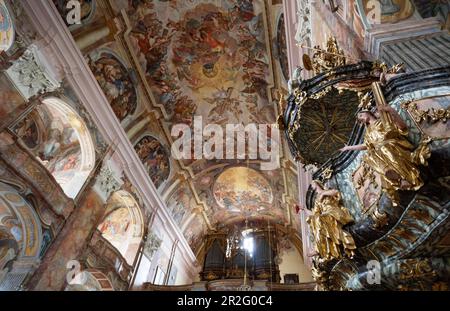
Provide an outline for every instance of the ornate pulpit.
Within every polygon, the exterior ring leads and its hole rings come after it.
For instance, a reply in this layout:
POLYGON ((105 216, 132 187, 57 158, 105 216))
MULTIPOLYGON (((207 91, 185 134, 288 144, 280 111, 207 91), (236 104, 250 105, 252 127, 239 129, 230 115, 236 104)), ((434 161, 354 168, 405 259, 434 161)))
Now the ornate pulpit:
POLYGON ((313 274, 319 288, 336 290, 387 289, 433 289, 448 286, 450 277, 450 263, 447 259, 450 254, 448 210, 450 203, 450 130, 448 123, 450 108, 450 67, 435 68, 420 72, 402 73, 400 65, 390 69, 381 63, 365 61, 355 64, 333 61, 333 57, 340 56, 335 41, 330 40, 326 49, 319 51, 313 61, 316 77, 295 83, 279 122, 293 156, 304 165, 314 165, 313 182, 306 193, 309 227, 316 250, 313 262, 313 274), (325 230, 329 235, 324 238, 325 230))

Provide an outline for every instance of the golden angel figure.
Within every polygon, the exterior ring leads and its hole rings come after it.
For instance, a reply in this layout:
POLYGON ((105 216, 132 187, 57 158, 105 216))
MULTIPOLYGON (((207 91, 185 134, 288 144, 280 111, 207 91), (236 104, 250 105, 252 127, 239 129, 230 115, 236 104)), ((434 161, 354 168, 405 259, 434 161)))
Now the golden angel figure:
POLYGON ((321 258, 325 260, 336 259, 342 258, 346 255, 351 258, 354 256, 354 251, 356 248, 354 240, 350 233, 344 230, 343 226, 354 221, 350 213, 341 203, 341 194, 335 189, 326 190, 317 182, 313 180, 313 185, 318 195, 312 213, 307 219, 307 221, 314 236, 316 253, 321 258))
POLYGON ((418 191, 423 185, 423 181, 420 175, 419 165, 427 165, 427 159, 432 155, 428 146, 429 140, 425 140, 415 149, 413 145, 407 140, 408 130, 407 126, 395 110, 389 106, 383 106, 378 108, 379 113, 386 113, 388 117, 383 119, 378 117, 373 113, 369 111, 363 111, 358 114, 358 121, 366 124, 366 131, 364 139, 364 145, 346 146, 340 151, 359 150, 368 150, 362 159, 373 169, 380 174, 383 182, 383 188, 389 193, 396 206, 396 190, 405 190, 418 191))

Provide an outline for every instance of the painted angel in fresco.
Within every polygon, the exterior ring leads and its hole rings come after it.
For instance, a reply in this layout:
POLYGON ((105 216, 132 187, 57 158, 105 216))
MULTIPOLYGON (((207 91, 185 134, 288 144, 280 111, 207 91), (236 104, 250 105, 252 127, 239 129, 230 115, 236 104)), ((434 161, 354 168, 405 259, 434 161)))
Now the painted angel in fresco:
POLYGON ((236 0, 235 3, 234 7, 232 11, 232 15, 234 15, 236 19, 245 21, 247 22, 253 19, 255 15, 254 16, 254 11, 253 0, 236 0))
POLYGON ((395 190, 405 190, 416 191, 420 189, 424 183, 420 175, 419 165, 427 165, 427 159, 432 155, 428 146, 429 141, 425 140, 416 148, 407 140, 408 130, 406 123, 402 120, 399 114, 391 107, 386 105, 378 108, 378 113, 386 113, 389 118, 382 118, 367 110, 364 110, 358 113, 358 121, 366 125, 366 131, 364 139, 364 144, 344 147, 340 151, 363 150, 367 151, 363 159, 370 167, 381 175, 384 186, 393 201, 396 197, 395 190))
MULTIPOLYGON (((146 71, 151 75, 155 73, 161 65, 161 64, 167 56, 169 44, 170 44, 172 35, 164 35, 156 37, 151 43, 151 46, 148 51, 144 51, 144 53, 147 65, 146 71)), ((149 40, 150 43, 150 39, 145 39, 149 40)))
POLYGON ((244 74, 243 77, 244 82, 246 86, 243 90, 240 91, 243 93, 250 94, 254 94, 254 93, 258 94, 261 98, 266 100, 268 99, 267 88, 268 84, 266 80, 260 77, 248 74, 244 74))
POLYGON ((49 161, 64 153, 69 149, 80 146, 76 137, 74 129, 65 127, 62 131, 58 128, 54 128, 49 131, 48 139, 43 144, 39 153, 39 157, 44 161, 49 161))
POLYGON ((226 112, 232 112, 235 118, 239 120, 239 117, 242 112, 239 107, 239 102, 236 98, 232 98, 232 94, 234 90, 233 86, 226 89, 223 88, 212 94, 214 96, 211 98, 204 98, 204 100, 210 104, 215 106, 210 110, 209 114, 210 118, 212 116, 223 117, 226 112))
POLYGON ((314 237, 314 244, 316 255, 325 260, 340 259, 346 255, 351 258, 354 256, 354 251, 356 248, 354 240, 350 233, 343 229, 344 226, 355 221, 348 210, 342 205, 340 193, 334 189, 324 190, 323 186, 318 181, 313 181, 312 186, 317 191, 317 196, 312 213, 307 219, 309 225, 314 237))
POLYGON ((81 147, 74 129, 66 127, 62 132, 57 128, 50 130, 49 139, 42 145, 41 150, 38 155, 38 157, 45 166, 55 177, 58 176, 62 178, 68 178, 81 166, 81 147))
POLYGON ((182 96, 178 98, 177 97, 174 109, 174 114, 172 118, 172 121, 178 123, 184 123, 188 125, 192 125, 193 115, 194 115, 197 108, 197 106, 192 99, 191 99, 186 96, 182 96))
POLYGON ((267 63, 261 60, 255 58, 249 57, 246 62, 242 65, 244 68, 244 72, 247 73, 251 74, 253 76, 264 78, 266 75, 268 67, 267 63))

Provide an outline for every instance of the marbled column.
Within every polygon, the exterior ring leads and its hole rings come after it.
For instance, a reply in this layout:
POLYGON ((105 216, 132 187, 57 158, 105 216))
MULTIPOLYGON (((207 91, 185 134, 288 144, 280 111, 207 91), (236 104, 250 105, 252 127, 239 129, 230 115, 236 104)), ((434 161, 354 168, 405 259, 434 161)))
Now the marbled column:
POLYGON ((105 210, 103 202, 95 191, 90 190, 84 201, 79 204, 69 218, 66 224, 50 247, 43 259, 41 264, 26 287, 31 290, 54 290, 56 291, 63 290, 66 284, 66 276, 70 271, 67 267, 70 260, 77 260, 82 253, 88 240, 89 235, 103 216, 105 210))

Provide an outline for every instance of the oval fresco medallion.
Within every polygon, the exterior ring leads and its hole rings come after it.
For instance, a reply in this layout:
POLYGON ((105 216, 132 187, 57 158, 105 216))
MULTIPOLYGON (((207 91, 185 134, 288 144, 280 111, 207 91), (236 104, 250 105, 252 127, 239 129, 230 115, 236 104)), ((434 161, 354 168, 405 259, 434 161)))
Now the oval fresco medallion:
POLYGON ((255 170, 245 167, 234 167, 226 170, 220 174, 215 183, 213 189, 214 196, 219 206, 226 209, 231 212, 252 212, 264 210, 270 208, 273 198, 271 187, 266 179, 259 173, 255 170))
POLYGON ((106 96, 115 114, 120 121, 124 120, 127 116, 132 114, 135 112, 137 104, 137 93, 130 73, 120 60, 112 54, 107 52, 103 52, 95 58, 88 58, 89 66, 99 84, 106 96))
POLYGON ((157 188, 169 177, 170 171, 170 162, 169 158, 168 153, 161 143, 155 138, 151 136, 147 135, 140 140, 135 146, 135 149, 140 159, 144 165, 150 177, 156 188, 157 188))

